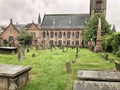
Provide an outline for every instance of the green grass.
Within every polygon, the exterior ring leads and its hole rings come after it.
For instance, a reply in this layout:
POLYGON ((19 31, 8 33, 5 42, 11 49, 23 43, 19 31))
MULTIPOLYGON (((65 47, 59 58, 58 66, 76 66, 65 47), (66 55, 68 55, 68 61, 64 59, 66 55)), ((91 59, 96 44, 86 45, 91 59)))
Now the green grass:
MULTIPOLYGON (((30 81, 26 87, 25 86, 24 90, 72 90, 72 86, 74 81, 74 79, 78 79, 76 78, 77 74, 77 70, 80 69, 89 69, 106 70, 115 70, 115 68, 114 63, 110 63, 110 62, 105 60, 101 58, 100 53, 95 53, 90 51, 86 49, 79 49, 79 57, 74 65, 72 62, 72 61, 75 57, 75 55, 76 49, 71 49, 69 48, 67 52, 61 52, 63 51, 57 48, 58 49, 53 49, 53 51, 47 50, 40 50, 38 51, 32 50, 28 53, 26 53, 25 58, 27 58, 23 61, 18 61, 17 58, 18 58, 17 55, 10 55, 0 54, 0 63, 3 64, 11 64, 28 66, 32 66, 32 70, 30 72, 30 81), (72 73, 74 74, 66 73, 66 64, 65 66, 66 61, 70 61, 71 63, 71 68, 74 72, 72 73), (32 58, 32 54, 35 53, 36 57, 34 58, 32 58)), ((110 57, 114 58, 118 60, 120 58, 115 57, 114 55, 110 54, 110 57)))

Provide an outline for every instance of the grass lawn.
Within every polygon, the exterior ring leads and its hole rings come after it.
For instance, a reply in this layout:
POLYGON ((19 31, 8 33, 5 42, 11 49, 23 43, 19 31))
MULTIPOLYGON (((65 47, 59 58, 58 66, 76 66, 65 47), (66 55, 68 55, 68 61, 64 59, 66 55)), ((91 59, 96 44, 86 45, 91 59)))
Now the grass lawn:
MULTIPOLYGON (((77 70, 80 69, 89 69, 106 70, 115 70, 115 68, 114 63, 109 63, 111 62, 104 60, 105 59, 101 58, 100 53, 94 53, 90 51, 87 49, 79 49, 79 57, 76 62, 76 63, 73 64, 72 61, 75 57, 75 55, 76 49, 73 49, 69 48, 67 52, 61 52, 63 51, 57 48, 58 49, 53 49, 53 51, 47 50, 42 50, 36 51, 35 49, 31 50, 28 54, 27 51, 25 57, 26 59, 24 61, 20 61, 16 60, 18 59, 17 55, 10 55, 0 54, 0 63, 3 64, 11 64, 28 66, 32 66, 32 70, 30 72, 30 81, 26 87, 25 86, 24 90, 72 90, 72 86, 75 79, 78 79, 76 78, 77 74, 77 70), (66 73, 66 61, 70 61, 71 63, 71 65, 72 73, 66 73), (35 53, 36 57, 32 58, 32 54, 35 53)), ((115 55, 110 54, 110 57, 115 59, 118 60, 120 59, 114 56, 115 55)))

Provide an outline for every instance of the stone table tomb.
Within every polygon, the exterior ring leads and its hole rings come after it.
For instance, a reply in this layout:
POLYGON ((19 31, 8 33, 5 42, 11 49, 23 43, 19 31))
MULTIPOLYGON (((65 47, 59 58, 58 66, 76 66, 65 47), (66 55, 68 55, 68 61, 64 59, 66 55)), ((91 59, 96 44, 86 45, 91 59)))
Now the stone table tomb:
POLYGON ((0 47, 0 53, 3 54, 13 54, 17 53, 17 47, 0 47))
POLYGON ((21 90, 27 83, 29 79, 29 73, 28 73, 31 69, 31 67, 24 66, 12 65, 0 64, 0 90, 21 90))

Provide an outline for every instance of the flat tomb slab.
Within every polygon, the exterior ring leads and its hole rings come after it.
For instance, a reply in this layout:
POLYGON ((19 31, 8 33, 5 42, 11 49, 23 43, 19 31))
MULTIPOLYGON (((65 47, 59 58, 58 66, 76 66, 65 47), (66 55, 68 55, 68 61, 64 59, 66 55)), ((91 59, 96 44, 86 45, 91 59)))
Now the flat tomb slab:
POLYGON ((78 76, 77 77, 81 80, 91 80, 95 81, 93 80, 98 81, 109 81, 120 82, 120 72, 116 71, 94 71, 82 70, 78 70, 78 76))
POLYGON ((118 82, 105 82, 101 81, 103 82, 95 81, 74 81, 74 83, 73 90, 120 90, 120 83, 118 82))
POLYGON ((29 73, 28 73, 31 69, 31 67, 24 66, 14 65, 0 64, 0 90, 19 90, 23 88, 27 83, 29 79, 29 73), (15 87, 14 88, 14 89, 11 88, 15 87))
POLYGON ((3 54, 13 54, 17 53, 17 47, 0 47, 0 53, 3 54))

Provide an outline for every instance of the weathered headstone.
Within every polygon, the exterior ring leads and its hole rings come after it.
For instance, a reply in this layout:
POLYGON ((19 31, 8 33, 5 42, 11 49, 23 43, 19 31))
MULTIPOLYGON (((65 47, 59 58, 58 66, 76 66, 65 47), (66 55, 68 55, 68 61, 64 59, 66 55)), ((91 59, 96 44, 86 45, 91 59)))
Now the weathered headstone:
POLYGON ((114 62, 114 59, 112 58, 109 59, 110 62, 114 62))
POLYGON ((62 46, 62 51, 65 52, 64 49, 64 43, 62 46))
POLYGON ((75 58, 78 58, 78 50, 79 52, 78 47, 76 47, 76 51, 75 58))
POLYGON ((104 58, 106 59, 104 60, 108 60, 108 54, 107 52, 104 58))
POLYGON ((51 42, 49 43, 50 47, 49 45, 51 52, 53 47, 53 46, 51 42))
POLYGON ((95 50, 94 49, 94 40, 93 42, 92 37, 88 43, 88 46, 91 51, 95 50))
POLYGON ((74 83, 73 90, 120 90, 120 82, 110 82, 96 81, 75 81, 74 83))
POLYGON ((32 54, 32 57, 35 57, 35 54, 32 54))
POLYGON ((90 70, 92 71, 88 70, 78 70, 78 76, 77 76, 79 79, 79 81, 75 81, 74 83, 73 90, 120 90, 120 72, 118 71, 94 71, 90 70))
POLYGON ((4 42, 2 37, 0 37, 0 46, 4 46, 4 42))
POLYGON ((25 59, 25 51, 23 46, 19 44, 18 47, 18 60, 20 61, 25 59))
POLYGON ((99 71, 95 70, 97 71, 87 70, 78 70, 78 75, 76 76, 80 79, 78 80, 86 80, 99 81, 111 81, 114 82, 112 81, 119 82, 120 82, 120 72, 116 71, 99 71))
POLYGON ((120 62, 116 61, 115 60, 115 64, 116 70, 120 71, 120 62))
POLYGON ((101 57, 104 58, 105 57, 104 53, 101 53, 101 57))
POLYGON ((76 59, 72 60, 72 63, 75 63, 76 61, 76 59))
POLYGON ((31 49, 27 48, 27 52, 30 52, 30 50, 31 49))
POLYGON ((68 60, 66 63, 66 68, 68 74, 71 70, 70 67, 70 62, 68 60))

